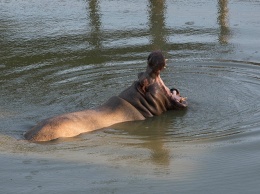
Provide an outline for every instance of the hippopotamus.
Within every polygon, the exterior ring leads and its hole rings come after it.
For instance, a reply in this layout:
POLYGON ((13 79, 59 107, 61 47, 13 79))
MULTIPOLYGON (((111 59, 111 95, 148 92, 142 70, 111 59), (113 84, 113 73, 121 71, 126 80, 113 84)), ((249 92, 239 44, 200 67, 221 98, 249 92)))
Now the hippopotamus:
POLYGON ((28 131, 24 135, 25 139, 36 142, 43 141, 48 141, 60 138, 76 136, 80 134, 108 127, 118 123, 123 122, 139 120, 143 120, 149 117, 157 116, 168 110, 182 109, 187 107, 187 103, 186 98, 182 97, 178 89, 169 89, 164 83, 160 76, 160 72, 166 67, 166 60, 161 51, 152 51, 147 58, 147 64, 146 71, 138 74, 137 80, 133 82, 133 84, 116 96, 111 97, 108 101, 98 107, 77 112, 67 113, 44 120, 28 131))

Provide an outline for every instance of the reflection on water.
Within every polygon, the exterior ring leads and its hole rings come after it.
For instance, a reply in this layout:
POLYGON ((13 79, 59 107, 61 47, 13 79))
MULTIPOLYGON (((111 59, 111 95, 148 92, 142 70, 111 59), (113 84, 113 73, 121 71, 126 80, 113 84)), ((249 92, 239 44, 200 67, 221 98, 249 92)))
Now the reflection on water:
POLYGON ((167 31, 165 25, 165 1, 163 0, 150 0, 149 3, 150 4, 149 7, 150 8, 149 13, 150 14, 149 17, 151 38, 152 40, 150 41, 152 50, 156 50, 160 49, 167 50, 167 46, 166 48, 167 42, 166 38, 167 34, 166 35, 167 31))
MULTIPOLYGON (((211 175, 220 173, 217 169, 228 171, 234 166, 252 166, 240 162, 248 160, 234 160, 232 164, 223 155, 231 159, 237 159, 233 152, 239 150, 239 157, 250 155, 253 161, 257 161, 257 154, 255 142, 259 140, 259 95, 260 88, 259 51, 259 1, 235 1, 221 0, 217 1, 195 0, 188 1, 158 0, 139 1, 135 0, 121 1, 90 0, 86 1, 26 1, 0 1, 0 139, 1 151, 28 154, 37 153, 51 157, 84 162, 100 162, 104 165, 117 164, 128 168, 132 177, 146 173, 152 176, 154 172, 165 175, 169 185, 173 182, 182 187, 188 183, 194 188, 200 187, 193 182, 200 174, 199 182, 206 182, 212 186, 211 175), (43 144, 33 144, 20 140, 25 131, 39 121, 58 114, 94 107, 104 102, 110 97, 117 94, 131 84, 136 78, 138 72, 143 71, 147 55, 153 49, 162 49, 169 60, 168 69, 161 75, 167 86, 179 88, 182 94, 188 97, 189 107, 187 111, 174 111, 140 122, 122 123, 103 130, 69 139, 63 139, 43 144), (216 153, 215 144, 231 152, 216 153), (231 164, 226 166, 218 165, 219 158, 222 158, 221 164, 231 164), (250 16, 246 14, 245 10, 250 10, 250 16), (136 168, 142 171, 133 172, 136 168), (209 171, 204 171, 204 166, 209 171), (251 150, 250 154, 245 150, 251 150)), ((239 176, 231 172, 230 176, 239 183, 245 178, 250 181, 259 175, 244 176, 252 169, 245 168, 239 176)), ((153 181, 146 179, 147 185, 153 185, 153 181)))
MULTIPOLYGON (((122 14, 119 18, 125 15, 136 16, 133 20, 122 19, 112 25, 109 18, 115 18, 118 9, 102 1, 91 0, 86 2, 79 2, 72 6, 66 1, 60 8, 59 2, 53 2, 48 6, 44 4, 45 8, 43 9, 40 2, 36 1, 30 5, 26 1, 15 3, 3 3, 1 15, 1 32, 4 36, 1 42, 5 49, 1 49, 3 60, 9 65, 18 63, 21 64, 37 64, 46 62, 64 65, 64 61, 71 64, 98 63, 114 60, 122 61, 135 59, 140 60, 144 59, 138 55, 156 49, 161 49, 166 51, 178 59, 203 59, 215 56, 214 52, 231 52, 231 47, 219 48, 214 36, 219 36, 220 43, 227 42, 231 31, 227 23, 228 14, 227 1, 218 1, 218 15, 214 15, 210 16, 206 13, 200 12, 202 16, 212 19, 212 24, 204 27, 202 23, 195 23, 196 15, 186 20, 181 14, 176 16, 173 9, 181 6, 179 2, 153 1, 148 1, 147 5, 143 2, 138 2, 141 10, 130 15, 131 7, 122 7, 122 14), (217 17, 220 33, 217 25, 213 25, 217 17), (148 11, 148 20, 143 17, 148 11), (64 13, 61 11, 65 8, 69 9, 64 13), (58 8, 54 11, 51 6, 58 8), (68 23, 65 23, 67 17, 68 19, 68 23), (182 23, 176 25, 180 20, 182 23)), ((135 6, 135 1, 129 6, 135 6)))
POLYGON ((230 38, 230 29, 228 19, 228 0, 219 0, 218 3, 219 5, 218 14, 219 12, 218 21, 220 27, 220 31, 219 40, 221 44, 227 44, 230 38))
POLYGON ((102 46, 101 44, 102 42, 102 37, 101 28, 100 30, 101 25, 99 9, 98 1, 96 0, 90 0, 89 3, 89 15, 91 31, 89 40, 90 44, 90 45, 94 46, 95 49, 100 50, 102 46))
MULTIPOLYGON (((174 142, 176 138, 170 135, 168 129, 171 128, 171 132, 175 130, 173 125, 175 118, 182 118, 186 113, 186 111, 179 111, 177 112, 170 112, 166 113, 159 117, 150 118, 142 122, 138 121, 136 122, 132 122, 131 125, 127 123, 118 124, 112 127, 113 130, 105 130, 106 133, 116 134, 121 136, 125 135, 141 139, 140 143, 140 147, 148 149, 150 151, 150 155, 149 159, 155 164, 158 165, 169 166, 171 161, 171 150, 166 147, 167 142, 174 142)), ((131 146, 131 143, 126 143, 127 146, 131 146)), ((139 143, 135 144, 136 145, 139 143)))

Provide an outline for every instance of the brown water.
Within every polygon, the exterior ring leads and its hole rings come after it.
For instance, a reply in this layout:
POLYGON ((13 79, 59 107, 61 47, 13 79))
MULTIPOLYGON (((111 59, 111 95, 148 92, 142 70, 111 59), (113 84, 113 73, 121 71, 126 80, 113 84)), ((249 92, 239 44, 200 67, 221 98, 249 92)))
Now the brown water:
POLYGON ((0 1, 0 145, 0 188, 2 193, 237 193, 259 193, 260 187, 260 148, 260 56, 259 51, 260 39, 260 2, 256 0, 232 1, 225 0, 213 1, 199 0, 139 1, 135 0, 119 1, 80 1, 57 0, 13 1, 0 1), (182 94, 188 97, 189 107, 187 111, 172 111, 144 121, 124 123, 88 134, 83 134, 78 137, 58 140, 48 143, 36 144, 25 141, 22 134, 37 122, 53 115, 95 107, 104 102, 110 97, 118 94, 136 79, 138 72, 143 71, 149 52, 156 49, 162 49, 169 60, 167 70, 161 75, 167 86, 179 88, 182 94))

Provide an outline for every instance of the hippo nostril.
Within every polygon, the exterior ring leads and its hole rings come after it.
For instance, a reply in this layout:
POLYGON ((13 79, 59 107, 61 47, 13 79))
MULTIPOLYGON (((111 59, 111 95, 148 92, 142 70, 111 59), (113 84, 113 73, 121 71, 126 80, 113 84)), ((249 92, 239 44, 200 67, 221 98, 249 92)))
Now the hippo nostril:
POLYGON ((176 90, 177 95, 179 95, 180 94, 178 89, 174 88, 173 88, 171 89, 170 90, 172 94, 174 90, 175 92, 176 90))

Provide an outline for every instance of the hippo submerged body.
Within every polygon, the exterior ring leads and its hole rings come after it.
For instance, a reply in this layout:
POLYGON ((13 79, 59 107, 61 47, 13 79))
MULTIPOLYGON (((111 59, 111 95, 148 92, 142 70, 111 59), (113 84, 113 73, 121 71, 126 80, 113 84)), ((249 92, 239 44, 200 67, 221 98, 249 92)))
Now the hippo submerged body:
POLYGON ((45 120, 39 123, 24 135, 27 140, 34 141, 48 141, 63 137, 71 137, 76 136, 82 133, 88 132, 110 126, 117 123, 138 120, 143 120, 148 117, 159 115, 168 110, 183 108, 187 107, 186 99, 181 97, 178 90, 170 90, 163 82, 160 77, 160 72, 166 65, 165 60, 161 52, 157 51, 151 53, 148 58, 148 63, 146 71, 138 75, 138 80, 136 81, 129 87, 117 96, 113 96, 105 103, 97 108, 64 114, 51 118, 45 120))

